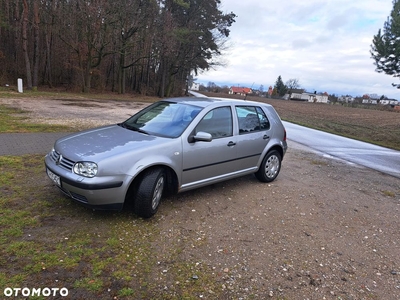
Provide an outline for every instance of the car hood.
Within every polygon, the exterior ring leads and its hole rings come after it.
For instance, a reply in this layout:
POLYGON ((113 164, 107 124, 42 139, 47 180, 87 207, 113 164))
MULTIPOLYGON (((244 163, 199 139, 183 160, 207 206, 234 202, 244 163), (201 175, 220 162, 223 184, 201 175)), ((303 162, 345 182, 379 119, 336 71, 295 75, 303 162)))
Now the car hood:
POLYGON ((55 150, 59 152, 64 156, 74 160, 89 159, 95 161, 101 160, 103 158, 116 155, 130 151, 148 149, 153 146, 159 146, 164 143, 169 143, 172 139, 149 135, 135 131, 130 130, 117 125, 111 125, 97 128, 69 135, 57 140, 55 144, 55 150))

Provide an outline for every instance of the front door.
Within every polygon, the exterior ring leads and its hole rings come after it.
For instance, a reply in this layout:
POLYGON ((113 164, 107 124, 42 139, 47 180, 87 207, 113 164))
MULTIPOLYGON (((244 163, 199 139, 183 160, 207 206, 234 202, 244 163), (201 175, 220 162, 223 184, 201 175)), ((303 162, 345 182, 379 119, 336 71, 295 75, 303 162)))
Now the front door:
POLYGON ((182 184, 183 189, 191 187, 204 185, 211 181, 221 178, 227 177, 228 175, 236 170, 236 136, 233 135, 232 111, 230 106, 226 106, 213 109, 203 117, 194 130, 194 135, 200 132, 205 132, 211 134, 212 138, 211 142, 195 141, 196 142, 183 141, 183 161, 182 184))

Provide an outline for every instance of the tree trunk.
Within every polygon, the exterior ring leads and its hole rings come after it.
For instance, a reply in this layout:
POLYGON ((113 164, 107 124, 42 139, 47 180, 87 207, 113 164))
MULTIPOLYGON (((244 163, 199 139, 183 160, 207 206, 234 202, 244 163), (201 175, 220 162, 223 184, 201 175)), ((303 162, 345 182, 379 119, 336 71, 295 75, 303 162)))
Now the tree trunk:
POLYGON ((85 78, 84 78, 85 80, 83 92, 85 93, 89 93, 91 88, 91 72, 90 70, 86 70, 85 73, 85 78))
POLYGON ((52 67, 51 60, 51 48, 52 38, 52 34, 51 32, 47 32, 45 37, 46 45, 46 58, 44 74, 43 78, 43 82, 48 84, 50 88, 53 86, 52 81, 52 70, 51 65, 52 67))
POLYGON ((23 0, 23 8, 22 29, 22 49, 24 54, 27 80, 27 89, 30 90, 32 89, 32 82, 31 67, 28 50, 28 38, 27 33, 28 19, 29 11, 27 0, 23 0))
POLYGON ((33 64, 34 68, 33 73, 33 90, 37 90, 38 86, 39 60, 39 25, 40 21, 39 17, 38 0, 34 0, 33 6, 34 14, 34 51, 33 60, 34 58, 33 64))
POLYGON ((126 83, 125 79, 126 75, 125 64, 125 51, 124 47, 125 47, 123 44, 123 48, 121 52, 120 57, 118 72, 118 93, 121 94, 125 94, 125 87, 126 83))

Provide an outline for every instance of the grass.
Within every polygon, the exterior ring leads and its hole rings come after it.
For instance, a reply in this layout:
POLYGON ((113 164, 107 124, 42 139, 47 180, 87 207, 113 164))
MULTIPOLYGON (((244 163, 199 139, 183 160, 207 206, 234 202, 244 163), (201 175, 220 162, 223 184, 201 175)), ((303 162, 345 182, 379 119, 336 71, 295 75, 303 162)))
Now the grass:
MULTIPOLYGON (((173 242, 161 236, 157 218, 146 220, 138 218, 130 211, 116 212, 93 212, 73 203, 68 199, 62 196, 46 177, 43 167, 43 157, 39 155, 27 155, 19 157, 0 156, 0 237, 0 288, 36 287, 65 287, 87 299, 98 298, 139 299, 191 299, 212 289, 216 299, 223 292, 212 269, 201 264, 185 261, 179 241, 173 242), (168 292, 163 290, 167 284, 168 292), (165 247, 160 252, 160 245, 165 247), (192 277, 197 274, 198 280, 192 277)), ((186 241, 195 245, 199 243, 196 236, 186 241)))
POLYGON ((133 100, 141 102, 154 102, 157 97, 151 97, 139 95, 125 94, 121 94, 108 92, 104 93, 100 92, 85 93, 73 92, 66 92, 65 89, 58 89, 42 88, 38 91, 26 90, 22 93, 18 93, 16 87, 7 88, 3 87, 0 87, 0 98, 6 98, 10 99, 17 98, 42 99, 40 98, 55 99, 65 99, 72 100, 70 99, 83 100, 110 100, 131 101, 133 100))
POLYGON ((381 192, 385 195, 385 196, 394 198, 396 195, 396 193, 392 191, 389 191, 385 190, 381 192))
POLYGON ((24 133, 31 132, 67 132, 71 130, 71 128, 66 126, 58 125, 54 126, 50 126, 46 124, 37 124, 29 122, 29 118, 26 111, 0 104, 0 133, 11 133, 20 132, 24 133))

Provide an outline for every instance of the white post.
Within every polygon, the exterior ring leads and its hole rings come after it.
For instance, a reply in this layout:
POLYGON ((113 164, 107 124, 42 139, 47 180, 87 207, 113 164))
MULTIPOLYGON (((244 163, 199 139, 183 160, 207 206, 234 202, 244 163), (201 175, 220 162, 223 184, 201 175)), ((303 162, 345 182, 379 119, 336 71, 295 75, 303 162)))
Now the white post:
POLYGON ((18 91, 19 93, 23 93, 23 80, 20 78, 18 78, 18 91))

